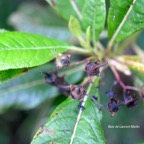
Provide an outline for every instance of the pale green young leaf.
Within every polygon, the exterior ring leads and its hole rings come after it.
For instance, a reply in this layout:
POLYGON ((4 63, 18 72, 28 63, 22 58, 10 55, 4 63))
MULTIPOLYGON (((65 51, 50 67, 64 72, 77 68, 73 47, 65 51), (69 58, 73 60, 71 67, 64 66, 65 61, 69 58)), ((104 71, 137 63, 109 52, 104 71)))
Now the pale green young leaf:
POLYGON ((86 42, 89 43, 90 43, 90 30, 91 30, 90 26, 89 26, 86 31, 86 42))
POLYGON ((117 58, 119 61, 125 64, 132 69, 133 69, 139 72, 140 73, 144 74, 144 68, 143 59, 139 58, 141 57, 135 56, 121 56, 117 58))
POLYGON ((82 37, 82 32, 80 24, 78 20, 73 16, 71 16, 69 22, 69 28, 73 35, 78 38, 82 37))
POLYGON ((86 31, 86 44, 88 48, 92 46, 90 46, 91 39, 90 30, 91 32, 91 27, 89 26, 86 31))

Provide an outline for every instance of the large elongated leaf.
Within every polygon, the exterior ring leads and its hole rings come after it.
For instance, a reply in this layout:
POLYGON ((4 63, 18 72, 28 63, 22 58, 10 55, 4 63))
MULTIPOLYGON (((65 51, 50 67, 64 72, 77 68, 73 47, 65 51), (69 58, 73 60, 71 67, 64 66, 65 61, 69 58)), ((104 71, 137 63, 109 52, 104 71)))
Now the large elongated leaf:
MULTIPOLYGON (((0 84, 0 92, 1 90, 0 97, 0 113, 3 113, 10 109, 31 109, 36 107, 43 102, 50 99, 55 97, 61 93, 53 86, 53 87, 49 85, 45 84, 44 77, 40 72, 40 71, 44 71, 48 72, 52 70, 54 70, 54 65, 51 63, 47 64, 49 65, 45 65, 40 67, 34 68, 30 71, 29 71, 25 74, 12 80, 8 80, 10 81, 5 83, 0 84)), ((65 76, 66 81, 68 80, 69 83, 75 83, 82 79, 83 75, 83 71, 81 70, 82 71, 77 71, 65 76)), ((7 70, 10 75, 17 73, 17 70, 13 70, 11 74, 11 70, 7 70)), ((63 75, 66 73, 63 71, 59 74, 63 75)), ((2 76, 1 74, 2 78, 4 78, 7 76, 2 76)), ((19 68, 18 71, 20 72, 19 68)))
MULTIPOLYGON (((40 128, 37 133, 33 139, 32 144, 54 143, 61 144, 78 144, 76 143, 85 144, 90 144, 94 143, 104 144, 105 142, 100 120, 101 122, 102 115, 95 104, 91 99, 87 98, 85 98, 85 105, 84 105, 86 109, 82 111, 79 111, 77 107, 79 102, 79 101, 71 99, 68 99, 59 106, 56 109, 53 113, 48 121, 45 126, 40 128)), ((94 90, 92 87, 88 87, 91 88, 90 94, 94 94, 94 90)))
POLYGON ((69 21, 71 15, 72 15, 77 18, 80 22, 81 25, 84 32, 86 32, 87 27, 90 26, 91 28, 91 37, 96 40, 97 39, 99 38, 99 35, 102 30, 104 26, 105 18, 106 14, 105 5, 105 1, 103 0, 78 0, 76 1, 72 0, 68 1, 62 0, 54 0, 56 1, 51 0, 47 0, 56 11, 68 21, 69 21))
POLYGON ((63 52, 66 50, 66 46, 68 46, 68 44, 55 40, 48 38, 43 36, 26 33, 14 32, 5 32, 0 34, 0 70, 10 69, 19 68, 31 67, 40 65, 45 63, 49 61, 54 58, 54 56, 51 51, 57 50, 57 52, 63 52))
POLYGON ((116 41, 120 41, 128 37, 137 31, 143 29, 144 27, 144 1, 142 0, 125 0, 127 1, 121 0, 110 0, 111 6, 109 11, 108 22, 108 29, 109 37, 111 38, 114 34, 118 28, 119 26, 121 27, 118 32, 116 37, 116 41), (121 26, 119 25, 122 23, 124 23, 121 26))
POLYGON ((54 87, 49 86, 51 85, 46 85, 44 81, 44 78, 40 71, 47 71, 51 70, 52 67, 53 69, 52 65, 47 65, 45 66, 39 67, 32 70, 26 73, 26 74, 9 81, 0 85, 0 92, 1 90, 0 97, 0 113, 2 113, 10 109, 31 109, 37 106, 43 102, 48 99, 53 98, 57 95, 58 95, 58 90, 54 87))
POLYGON ((0 84, 3 82, 7 81, 7 80, 22 74, 28 71, 28 69, 20 68, 22 69, 12 69, 1 71, 0 72, 0 84))
POLYGON ((92 37, 93 39, 98 40, 99 38, 99 36, 104 27, 106 14, 105 4, 105 0, 85 0, 85 1, 82 11, 82 25, 84 28, 85 29, 89 26, 91 27, 91 31, 92 37))
POLYGON ((25 32, 29 32, 43 35, 60 40, 64 41, 68 41, 72 38, 72 34, 70 32, 67 27, 67 23, 61 18, 57 15, 55 13, 52 8, 51 9, 48 5, 46 8, 46 6, 44 7, 35 3, 25 2, 26 3, 22 3, 18 10, 10 15, 9 20, 9 24, 13 26, 16 30, 25 32))

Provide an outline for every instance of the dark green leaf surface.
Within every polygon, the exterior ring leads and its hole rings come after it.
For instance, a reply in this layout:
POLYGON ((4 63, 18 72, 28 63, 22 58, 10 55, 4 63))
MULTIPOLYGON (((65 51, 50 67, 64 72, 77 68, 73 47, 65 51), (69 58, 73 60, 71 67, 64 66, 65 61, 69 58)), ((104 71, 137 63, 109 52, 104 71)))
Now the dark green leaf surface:
POLYGON ((131 69, 131 70, 134 75, 134 85, 139 88, 144 84, 144 79, 143 74, 133 69, 131 69))
POLYGON ((122 27, 119 32, 116 38, 116 41, 120 41, 128 37, 137 31, 143 29, 144 27, 144 1, 142 0, 135 0, 135 2, 133 5, 134 0, 125 0, 127 1, 121 0, 110 0, 111 6, 109 10, 108 21, 108 28, 109 38, 111 38, 120 24, 124 18, 124 17, 130 8, 131 5, 132 7, 132 8, 122 27))
POLYGON ((53 0, 47 0, 56 11, 63 17, 68 21, 69 21, 71 15, 78 19, 79 20, 81 25, 84 32, 86 32, 87 27, 90 26, 91 28, 91 38, 92 36, 95 40, 99 38, 99 35, 102 30, 104 26, 105 18, 106 14, 105 5, 105 1, 103 0, 80 0, 76 1, 70 0, 74 2, 81 16, 81 18, 78 14, 74 9, 70 1, 60 0, 51 1, 53 0))
POLYGON ((85 31, 89 25, 91 28, 91 32, 92 36, 91 37, 96 40, 100 39, 99 38, 99 36, 104 27, 106 14, 105 4, 105 0, 85 0, 85 1, 82 11, 82 26, 84 27, 85 31))
POLYGON ((19 68, 24 68, 36 66, 43 64, 49 61, 54 58, 54 56, 51 51, 52 50, 53 52, 55 48, 57 52, 61 53, 65 51, 66 50, 65 46, 68 46, 68 44, 55 40, 48 38, 43 36, 26 33, 14 32, 6 32, 4 33, 0 33, 0 70, 12 69, 19 68))
MULTIPOLYGON (((56 88, 49 85, 45 84, 44 80, 44 76, 39 72, 41 71, 45 71, 47 72, 55 69, 53 63, 48 63, 50 64, 46 65, 32 69, 32 70, 27 72, 27 73, 16 78, 8 81, 8 82, 0 84, 0 92, 1 90, 0 97, 0 113, 3 113, 10 109, 23 109, 21 110, 27 109, 31 109, 36 107, 43 102, 50 99, 55 97, 59 94, 60 94, 56 88)), ((68 80, 69 83, 75 83, 82 79, 83 75, 83 71, 79 71, 65 76, 65 79, 68 80)), ((7 70, 7 73, 6 72, 0 73, 0 77, 1 75, 4 79, 5 76, 2 75, 7 74, 8 74, 6 78, 13 75, 13 74, 17 74, 17 72, 21 72, 21 69, 17 69, 19 70, 7 70)), ((61 73, 63 75, 64 73, 65 72, 61 73)))
POLYGON ((51 87, 51 86, 45 84, 43 75, 39 72, 42 71, 48 71, 53 68, 51 65, 47 65, 45 66, 39 67, 32 70, 21 76, 11 80, 7 82, 0 85, 0 92, 1 90, 0 97, 0 113, 4 113, 6 111, 10 109, 31 109, 37 106, 41 103, 48 99, 53 98, 57 95, 58 95, 58 91, 55 87, 51 87))
MULTIPOLYGON (((46 124, 46 125, 40 128, 37 133, 33 139, 32 144, 56 143, 57 144, 69 144, 71 140, 74 128, 76 125, 77 118, 79 111, 79 109, 77 108, 79 101, 71 99, 68 98, 67 100, 57 107, 46 124)), ((102 115, 99 111, 95 104, 91 99, 87 98, 85 105, 86 110, 83 110, 80 116, 80 119, 76 128, 76 132, 72 143, 75 144, 79 144, 77 143, 84 144, 94 144, 96 143, 103 144, 106 142, 105 141, 102 129, 101 122, 102 115)), ((94 94, 94 90, 92 87, 92 92, 91 90, 90 94, 94 94)))
POLYGON ((28 69, 21 68, 23 69, 12 69, 0 71, 0 84, 3 82, 7 81, 7 80, 22 74, 28 71, 28 69))

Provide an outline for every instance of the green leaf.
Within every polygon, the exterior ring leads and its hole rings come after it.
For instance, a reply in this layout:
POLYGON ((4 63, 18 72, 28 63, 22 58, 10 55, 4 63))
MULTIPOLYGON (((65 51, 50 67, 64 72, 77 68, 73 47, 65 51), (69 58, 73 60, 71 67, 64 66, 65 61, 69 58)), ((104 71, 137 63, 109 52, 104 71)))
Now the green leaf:
POLYGON ((105 4, 105 0, 85 0, 85 1, 82 11, 82 23, 81 21, 83 28, 84 26, 85 32, 88 26, 92 27, 91 28, 91 38, 94 40, 98 40, 101 32, 103 30, 105 22, 106 12, 105 4))
POLYGON ((42 5, 41 5, 35 2, 28 2, 30 1, 22 3, 18 9, 19 10, 15 13, 17 14, 21 14, 19 15, 24 16, 28 18, 31 18, 32 21, 36 21, 35 22, 45 26, 49 25, 57 27, 66 27, 67 25, 67 23, 61 18, 54 13, 52 8, 47 5, 46 4, 44 8, 42 5), (37 12, 38 12, 39 12, 38 14, 37 12), (36 16, 36 12, 37 14, 36 16))
POLYGON ((90 26, 89 26, 86 31, 86 41, 87 45, 90 45, 90 26))
POLYGON ((135 55, 123 55, 118 57, 119 60, 128 61, 140 62, 141 64, 142 60, 139 56, 135 55))
MULTIPOLYGON (((104 144, 105 142, 104 135, 102 130, 101 121, 102 115, 99 111, 96 105, 91 99, 87 98, 85 98, 85 105, 84 105, 86 109, 82 111, 77 108, 79 101, 68 98, 67 100, 57 107, 46 124, 44 125, 46 126, 41 127, 36 134, 33 139, 32 144, 49 143, 66 144, 71 143, 75 144, 77 143, 86 144, 90 144, 95 143, 104 144)), ((95 88, 90 86, 90 94, 93 94, 95 88)), ((94 82, 98 83, 98 79, 94 82)))
POLYGON ((86 46, 87 48, 86 43, 82 36, 82 32, 81 27, 79 22, 75 17, 71 16, 70 19, 69 24, 69 28, 73 35, 77 38, 78 38, 79 41, 82 47, 86 48, 86 46))
POLYGON ((108 30, 109 38, 113 37, 115 33, 115 39, 116 41, 120 41, 130 36, 137 31, 138 31, 144 28, 144 9, 143 4, 144 6, 144 1, 142 0, 129 0, 125 1, 121 0, 110 0, 111 5, 110 6, 108 17, 108 30))
POLYGON ((143 85, 144 81, 144 77, 143 76, 144 72, 144 68, 143 59, 142 59, 138 56, 122 55, 124 56, 120 56, 116 59, 122 63, 126 64, 130 69, 134 75, 134 83, 136 87, 141 87, 139 86, 143 85))
POLYGON ((8 31, 4 29, 0 29, 0 33, 6 32, 8 31))
POLYGON ((0 60, 1 58, 0 65, 0 70, 13 69, 20 68, 24 68, 37 66, 45 63, 53 59, 55 57, 54 56, 51 51, 54 51, 55 48, 58 53, 61 53, 65 51, 68 45, 69 44, 67 44, 63 42, 48 38, 43 36, 26 33, 16 32, 7 32, 3 33, 0 33, 0 60))
MULTIPOLYGON (((34 68, 30 71, 27 72, 27 73, 16 78, 8 81, 8 82, 0 84, 0 92, 1 90, 0 97, 0 113, 3 113, 10 109, 23 109, 21 110, 31 109, 36 107, 45 101, 54 98, 58 95, 59 95, 58 89, 56 87, 45 84, 44 76, 40 73, 40 71, 44 71, 48 72, 55 69, 54 65, 53 63, 49 63, 49 64, 35 68, 34 68)), ((77 72, 69 73, 65 76, 66 81, 73 84, 81 80, 83 76, 83 71, 75 71, 77 72)), ((19 69, 17 70, 13 70, 10 72, 11 70, 6 70, 10 73, 9 75, 15 74, 14 73, 15 71, 16 75, 18 71, 21 72, 20 70, 25 70, 23 69, 19 69)), ((62 75, 66 75, 64 71, 59 73, 62 75)), ((74 68, 71 69, 74 70, 74 68)))
POLYGON ((3 81, 4 82, 12 78, 20 75, 23 74, 29 70, 25 68, 26 69, 23 68, 21 69, 12 69, 0 71, 0 85, 3 81))
POLYGON ((71 15, 80 20, 81 16, 81 12, 85 2, 85 0, 74 1, 72 0, 68 1, 62 0, 53 0, 55 1, 51 0, 46 0, 58 13, 59 14, 63 17, 68 21, 69 21, 71 15), (77 11, 74 10, 76 9, 77 11))
POLYGON ((144 84, 144 79, 143 74, 139 72, 134 69, 131 69, 131 70, 134 75, 134 85, 139 88, 144 84))
POLYGON ((76 36, 78 38, 82 37, 82 32, 81 27, 79 22, 75 17, 71 16, 70 19, 69 24, 69 28, 75 37, 76 36))
POLYGON ((0 92, 1 90, 0 99, 0 113, 3 113, 10 109, 30 109, 34 108, 43 102, 49 99, 56 97, 58 94, 58 90, 54 87, 45 84, 44 78, 40 71, 49 71, 54 67, 52 66, 54 65, 51 64, 47 65, 35 68, 25 74, 0 85, 0 92))
POLYGON ((91 30, 91 38, 95 40, 97 40, 99 39, 99 35, 101 31, 102 31, 104 26, 106 13, 105 6, 105 1, 103 0, 80 0, 76 1, 72 0, 68 1, 62 0, 47 0, 52 7, 64 18, 68 21, 69 21, 71 15, 78 19, 81 25, 83 31, 86 33, 87 27, 89 27, 89 25, 92 29, 91 30))
POLYGON ((23 3, 22 3, 18 9, 18 10, 11 14, 8 21, 10 25, 12 25, 16 30, 20 31, 33 33, 38 34, 40 34, 48 37, 57 39, 63 41, 69 41, 72 37, 72 35, 68 29, 66 21, 58 16, 53 10, 51 7, 47 6, 43 7, 42 5, 37 4, 34 2, 25 2, 23 3), (34 14, 38 13, 37 14, 37 15, 34 14))

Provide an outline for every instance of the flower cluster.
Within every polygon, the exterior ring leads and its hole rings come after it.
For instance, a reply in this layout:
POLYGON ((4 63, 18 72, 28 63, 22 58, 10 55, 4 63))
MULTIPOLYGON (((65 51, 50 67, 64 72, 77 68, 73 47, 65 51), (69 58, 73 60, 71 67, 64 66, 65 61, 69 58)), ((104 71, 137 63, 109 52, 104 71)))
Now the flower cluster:
POLYGON ((111 116, 114 116, 116 112, 120 109, 120 106, 124 105, 128 108, 132 108, 136 106, 138 101, 138 94, 137 96, 135 91, 130 92, 129 90, 125 91, 124 92, 122 97, 124 98, 121 100, 119 99, 121 98, 116 98, 116 95, 114 91, 112 90, 107 92, 106 93, 106 94, 110 99, 108 103, 107 103, 105 107, 107 108, 107 109, 111 114, 111 116))
MULTIPOLYGON (((47 72, 42 72, 43 75, 44 73, 45 79, 45 83, 48 84, 52 85, 57 87, 60 91, 61 92, 67 96, 73 99, 75 99, 80 100, 80 104, 81 104, 83 100, 85 95, 88 95, 87 91, 85 90, 85 86, 86 86, 93 81, 91 80, 93 76, 99 76, 100 72, 100 67, 104 66, 108 63, 107 62, 103 63, 100 62, 100 60, 93 61, 89 59, 89 58, 79 62, 74 63, 70 63, 70 55, 66 54, 62 55, 60 53, 55 61, 55 65, 57 70, 62 69, 69 66, 77 65, 83 63, 85 66, 84 71, 88 74, 88 78, 87 82, 77 85, 68 84, 68 82, 66 82, 63 76, 61 77, 59 76, 57 72, 53 71, 47 72)), ((80 105, 79 106, 80 108, 80 105)))
MULTIPOLYGON (((69 67, 74 65, 83 64, 85 65, 84 71, 87 73, 88 79, 84 84, 84 82, 78 85, 74 85, 70 84, 69 85, 67 81, 65 81, 64 76, 59 76, 58 72, 53 71, 47 72, 42 72, 43 75, 44 73, 45 79, 45 83, 48 84, 55 86, 65 95, 73 99, 80 100, 78 107, 84 109, 84 108, 82 105, 83 100, 86 95, 89 96, 89 95, 85 87, 86 86, 91 83, 93 84, 92 81, 93 77, 97 76, 98 78, 100 74, 100 68, 108 64, 106 63, 108 62, 101 62, 100 60, 96 60, 96 61, 90 58, 88 58, 79 62, 71 63, 70 60, 71 56, 68 54, 63 54, 65 55, 60 54, 56 57, 58 58, 55 61, 55 66, 57 70, 62 69, 66 67, 69 67)), ((138 96, 136 92, 135 91, 131 91, 127 88, 133 89, 133 87, 131 86, 125 86, 121 80, 116 72, 117 71, 114 71, 117 79, 118 80, 116 84, 115 82, 112 86, 111 90, 106 92, 106 95, 109 99, 108 103, 105 105, 102 104, 97 101, 97 97, 94 93, 94 95, 90 97, 97 105, 100 109, 102 108, 106 108, 111 114, 111 116, 114 116, 116 112, 118 112, 120 108, 120 106, 124 105, 128 108, 132 108, 136 106, 138 101, 138 96), (115 93, 112 88, 117 84, 119 83, 123 90, 123 98, 121 99, 117 97, 116 93, 115 93)), ((140 95, 143 99, 144 97, 144 85, 142 88, 141 86, 140 95)))

